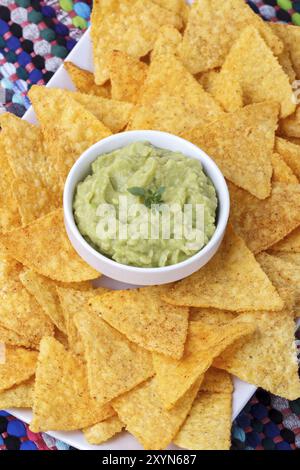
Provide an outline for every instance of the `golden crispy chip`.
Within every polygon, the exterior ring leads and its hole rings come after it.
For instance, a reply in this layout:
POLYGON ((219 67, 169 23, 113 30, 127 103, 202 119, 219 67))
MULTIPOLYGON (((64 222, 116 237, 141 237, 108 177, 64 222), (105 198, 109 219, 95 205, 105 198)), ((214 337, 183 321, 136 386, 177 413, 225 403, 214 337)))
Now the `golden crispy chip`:
POLYGON ((279 242, 275 244, 270 247, 270 250, 277 252, 277 251, 281 252, 285 252, 300 253, 300 227, 299 227, 289 234, 289 235, 279 242))
POLYGON ((8 161, 4 148, 4 141, 2 132, 1 131, 0 152, 0 170, 1 174, 0 185, 0 232, 4 232, 12 230, 18 227, 21 223, 19 211, 15 194, 12 188, 12 185, 14 181, 14 176, 8 161))
POLYGON ((73 99, 83 106, 108 128, 114 133, 117 133, 125 128, 129 120, 130 115, 133 109, 133 105, 129 102, 113 100, 81 93, 77 92, 68 92, 73 99))
POLYGON ((110 439, 120 432, 121 432, 124 427, 124 425, 120 419, 116 416, 112 416, 106 420, 99 423, 91 427, 83 429, 84 436, 89 444, 94 445, 98 445, 109 440, 110 439))
POLYGON ((157 56, 163 54, 175 54, 176 56, 177 49, 182 40, 182 37, 179 31, 175 28, 167 25, 162 27, 159 31, 154 47, 151 53, 151 61, 157 56))
MULTIPOLYGON (((243 93, 241 85, 238 79, 233 78, 230 83, 230 87, 224 87, 223 92, 223 96, 222 101, 226 103, 226 110, 229 112, 233 112, 243 107, 243 93)), ((206 72, 199 74, 197 78, 199 82, 208 93, 210 93, 218 102, 218 90, 219 86, 218 84, 220 69, 213 69, 206 72)))
POLYGON ((231 443, 232 385, 229 374, 225 373, 220 375, 217 369, 212 368, 206 373, 204 381, 196 398, 185 422, 173 442, 180 447, 195 450, 229 450, 231 443))
POLYGON ((196 307, 211 307, 233 311, 256 310, 282 310, 283 302, 268 278, 262 270, 243 240, 235 234, 232 228, 228 227, 227 233, 220 249, 208 264, 191 276, 175 284, 165 291, 161 298, 174 305, 184 305, 196 307))
POLYGON ((295 71, 297 78, 300 78, 300 31, 298 26, 276 23, 269 23, 273 31, 284 45, 286 50, 289 52, 293 67, 295 71))
POLYGON ((300 383, 298 375, 298 370, 295 341, 294 335, 295 331, 295 323, 289 312, 280 311, 282 312, 250 312, 239 315, 239 321, 247 321, 252 324, 255 323, 257 329, 254 335, 250 336, 247 342, 236 342, 225 351, 214 361, 214 365, 219 368, 224 369, 247 382, 263 388, 272 393, 291 400, 297 399, 300 395, 300 383))
POLYGON ((300 145, 300 138, 294 137, 286 137, 286 140, 297 145, 300 145))
POLYGON ((171 11, 161 7, 150 0, 137 0, 135 3, 128 7, 124 11, 101 18, 96 13, 92 22, 92 40, 94 53, 95 79, 96 83, 100 85, 109 79, 108 57, 112 50, 119 50, 131 55, 136 58, 140 58, 146 55, 153 47, 160 27, 164 25, 171 25, 180 28, 182 25, 182 20, 179 15, 171 11), (98 31, 95 34, 93 29, 98 31))
POLYGON ((187 26, 184 34, 182 46, 178 49, 182 60, 189 70, 194 74, 214 68, 222 65, 234 41, 238 38, 240 33, 246 26, 251 25, 259 30, 264 39, 276 54, 282 53, 283 45, 266 23, 247 6, 243 0, 228 0, 221 2, 218 0, 203 0, 199 1, 195 1, 191 8, 187 26))
POLYGON ((291 82, 292 85, 296 78, 296 74, 292 64, 291 57, 289 52, 285 47, 283 51, 278 57, 278 60, 283 70, 289 78, 290 84, 291 82))
POLYGON ((156 378, 153 378, 124 395, 113 401, 113 407, 117 412, 119 417, 124 423, 128 431, 136 437, 146 450, 158 450, 166 448, 170 443, 184 421, 190 410, 199 389, 202 379, 199 379, 183 397, 178 402, 175 407, 168 411, 163 406, 156 391, 156 378))
POLYGON ((92 299, 91 304, 95 309, 108 323, 126 336, 131 341, 146 349, 179 359, 183 354, 184 346, 187 334, 189 309, 184 307, 177 308, 172 306, 161 300, 161 296, 168 288, 165 286, 157 286, 133 290, 117 291, 113 291, 92 299))
POLYGON ((278 105, 274 102, 266 102, 247 106, 231 114, 227 114, 207 126, 194 129, 182 136, 197 145, 214 159, 226 178, 248 191, 259 199, 263 199, 270 195, 271 189, 272 165, 271 161, 273 152, 278 115, 278 105))
POLYGON ((82 93, 93 95, 106 98, 110 98, 110 85, 108 82, 101 86, 95 84, 94 79, 94 74, 86 70, 80 68, 71 62, 64 62, 64 67, 67 71, 70 76, 73 83, 78 91, 82 93))
POLYGON ((33 295, 44 311, 47 315, 60 331, 66 333, 66 328, 64 315, 61 308, 59 298, 55 288, 58 286, 63 287, 68 287, 74 289, 80 289, 88 290, 92 288, 89 282, 75 283, 71 283, 69 284, 56 282, 46 277, 42 276, 31 270, 23 270, 20 274, 20 280, 29 293, 33 295))
POLYGON ((84 291, 80 291, 68 288, 56 287, 57 296, 58 296, 67 333, 69 346, 73 353, 83 356, 84 352, 83 345, 74 322, 75 313, 82 312, 88 317, 93 310, 92 309, 89 304, 90 300, 96 295, 100 295, 101 293, 105 293, 108 289, 101 288, 84 291))
POLYGON ((231 220, 235 229, 244 240, 252 252, 257 253, 267 249, 287 235, 300 224, 300 185, 279 183, 273 184, 272 192, 270 197, 261 201, 242 189, 238 188, 230 183, 231 207, 231 220))
POLYGON ((2 342, 8 345, 29 348, 34 349, 38 349, 39 345, 40 344, 33 344, 33 342, 27 337, 21 334, 10 329, 8 329, 4 327, 0 324, 0 343, 2 342))
POLYGON ((214 325, 210 325, 200 322, 190 322, 189 331, 184 355, 181 360, 176 360, 157 354, 153 354, 153 362, 156 375, 156 382, 157 392, 161 399, 162 404, 168 409, 172 408, 186 392, 209 368, 216 357, 233 342, 246 335, 249 335, 255 331, 255 325, 240 322, 234 319, 233 321, 219 328, 214 325))
POLYGON ((77 254, 71 245, 65 231, 63 217, 63 213, 62 209, 58 209, 25 227, 20 228, 0 236, 0 240, 8 256, 16 259, 29 268, 38 273, 57 281, 70 282, 79 282, 92 279, 99 277, 99 273, 94 270, 83 261, 77 254))
POLYGON ((282 298, 285 302, 285 310, 289 311, 293 314, 295 310, 295 305, 300 304, 300 267, 286 260, 276 257, 264 252, 257 255, 257 259, 263 269, 270 279, 282 298))
POLYGON ((278 182, 281 183, 294 184, 298 184, 299 182, 298 178, 296 176, 293 172, 291 168, 287 165, 282 157, 277 153, 273 153, 272 158, 273 173, 272 178, 272 182, 274 183, 278 182))
POLYGON ((110 76, 112 91, 112 99, 124 101, 131 103, 136 103, 143 84, 147 76, 148 66, 141 61, 121 51, 112 51, 109 55, 107 61, 110 76))
POLYGON ((177 134, 183 133, 194 128, 211 122, 223 114, 221 107, 217 104, 212 96, 205 92, 201 86, 193 76, 187 71, 179 60, 172 54, 162 54, 155 57, 150 66, 147 78, 140 96, 139 102, 133 114, 128 127, 130 130, 135 129, 155 129, 170 132, 177 134))
POLYGON ((238 314, 230 311, 220 310, 212 308, 190 308, 190 321, 199 321, 207 323, 207 324, 220 326, 225 324, 236 318, 238 314))
POLYGON ((6 272, 0 278, 0 325, 6 329, 15 332, 20 339, 24 346, 34 348, 38 347, 43 336, 53 334, 53 323, 45 314, 42 309, 33 296, 29 294, 22 284, 19 279, 19 275, 23 267, 13 261, 6 261, 8 268, 6 272))
POLYGON ((45 337, 41 342, 36 373, 36 379, 34 392, 33 419, 30 425, 30 429, 34 432, 53 430, 75 430, 92 425, 113 416, 114 412, 110 405, 101 406, 94 400, 89 395, 86 371, 83 363, 69 352, 56 340, 50 337, 45 337))
POLYGON ((7 390, 0 392, 0 408, 31 408, 33 404, 33 396, 34 378, 30 378, 30 379, 10 388, 7 390))
POLYGON ((47 88, 39 86, 34 86, 30 89, 29 96, 31 100, 36 114, 42 128, 47 146, 47 150, 54 160, 56 159, 56 164, 63 183, 73 165, 83 152, 92 145, 111 134, 109 129, 91 113, 73 99, 70 92, 64 90, 47 88))
MULTIPOLYGON (((199 73, 196 77, 198 81, 204 89, 206 91, 211 94, 214 94, 214 88, 216 79, 220 71, 219 67, 211 70, 201 73, 199 73)), ((238 107, 242 107, 243 103, 241 101, 241 105, 238 107)))
POLYGON ((277 153, 281 156, 286 163, 292 170, 300 181, 300 146, 281 138, 276 138, 275 143, 275 149, 277 153))
POLYGON ((27 224, 60 206, 62 202, 61 185, 61 181, 55 160, 48 155, 45 149, 41 129, 17 117, 10 113, 6 113, 0 117, 0 122, 2 129, 2 133, 7 157, 15 177, 13 184, 14 189, 22 219, 23 224, 27 224))
POLYGON ((297 270, 300 266, 300 251, 299 253, 287 252, 271 252, 273 255, 287 262, 297 266, 297 270))
POLYGON ((285 117, 293 113, 295 109, 295 105, 293 101, 293 91, 289 79, 264 41, 257 30, 249 25, 241 34, 239 38, 233 45, 223 65, 215 87, 215 98, 223 105, 224 109, 231 109, 231 103, 226 101, 231 95, 228 91, 224 94, 224 89, 228 88, 235 87, 235 81, 238 80, 242 89, 244 104, 248 104, 271 100, 279 103, 281 107, 280 116, 285 117), (260 77, 264 77, 263 81, 260 77))
POLYGON ((100 404, 104 404, 109 402, 114 398, 132 389, 137 385, 145 381, 154 374, 151 354, 130 341, 100 318, 96 312, 91 312, 87 316, 85 311, 75 314, 74 321, 84 346, 84 354, 87 365, 88 380, 90 393, 93 398, 100 404))
POLYGON ((291 115, 281 120, 280 125, 280 132, 283 136, 299 138, 300 136, 300 109, 299 105, 298 105, 295 112, 291 115))
POLYGON ((4 353, 2 358, 2 350, 1 348, 0 365, 0 390, 1 392, 21 383, 31 378, 35 373, 38 352, 31 351, 21 348, 16 348, 8 346, 4 346, 3 351, 4 353))

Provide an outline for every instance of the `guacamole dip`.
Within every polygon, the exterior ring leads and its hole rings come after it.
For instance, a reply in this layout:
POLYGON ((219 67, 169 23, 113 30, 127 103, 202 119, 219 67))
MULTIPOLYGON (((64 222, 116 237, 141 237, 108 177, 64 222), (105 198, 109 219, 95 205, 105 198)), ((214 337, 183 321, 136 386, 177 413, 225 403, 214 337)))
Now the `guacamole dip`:
POLYGON ((218 202, 214 186, 203 170, 199 161, 191 159, 180 153, 154 147, 149 142, 137 142, 107 154, 99 156, 92 165, 91 172, 77 187, 73 204, 75 220, 79 230, 83 236, 96 250, 119 263, 139 267, 162 267, 180 262, 194 255, 206 245, 214 233, 217 206, 218 202))

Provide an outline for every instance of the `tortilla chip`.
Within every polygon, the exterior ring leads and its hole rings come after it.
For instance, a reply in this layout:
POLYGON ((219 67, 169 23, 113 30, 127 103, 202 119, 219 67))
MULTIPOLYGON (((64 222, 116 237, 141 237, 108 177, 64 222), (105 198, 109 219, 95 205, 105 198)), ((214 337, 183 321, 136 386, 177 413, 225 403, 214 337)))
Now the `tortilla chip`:
POLYGON ((220 326, 226 324, 237 317, 238 314, 230 311, 220 310, 212 308, 190 308, 190 321, 200 321, 212 325, 220 326))
POLYGON ((58 209, 25 227, 20 228, 0 236, 0 240, 8 256, 14 258, 32 270, 38 273, 54 280, 68 282, 79 282, 92 279, 99 277, 99 273, 94 270, 79 257, 71 245, 65 231, 62 209, 58 209))
POLYGON ((110 76, 112 91, 112 98, 115 100, 125 101, 131 103, 136 103, 143 84, 147 76, 148 66, 139 60, 121 51, 112 51, 108 57, 107 62, 110 76))
POLYGON ((73 99, 69 91, 49 88, 46 89, 40 86, 34 86, 30 88, 29 96, 43 131, 48 152, 55 161, 62 180, 64 182, 72 166, 85 150, 95 143, 112 134, 109 129, 91 113, 73 99))
POLYGON ((289 52, 293 67, 295 71, 297 78, 300 78, 300 31, 298 26, 283 24, 279 23, 275 23, 271 22, 273 23, 269 23, 273 31, 284 45, 286 50, 289 52))
POLYGON ((282 312, 253 312, 245 313, 239 316, 239 320, 244 322, 255 323, 257 328, 255 334, 249 337, 248 341, 241 344, 237 341, 225 351, 214 361, 214 365, 229 372, 247 382, 263 388, 272 393, 290 400, 296 400, 300 395, 300 383, 298 375, 298 370, 295 340, 294 336, 295 330, 295 323, 289 312, 280 311, 282 312))
POLYGON ((13 192, 12 185, 14 180, 14 176, 10 166, 6 155, 4 149, 3 135, 1 132, 0 153, 0 170, 1 174, 0 185, 0 232, 4 232, 12 230, 18 227, 21 223, 19 211, 14 191, 13 192))
POLYGON ((106 98, 110 98, 110 85, 108 82, 101 86, 95 84, 94 79, 94 74, 86 70, 80 68, 71 62, 64 62, 64 67, 67 71, 70 76, 73 83, 78 91, 82 93, 93 95, 106 98))
MULTIPOLYGON (((229 112, 233 112, 239 109, 243 108, 243 91, 238 79, 232 79, 229 87, 225 87, 223 90, 223 96, 222 101, 226 103, 226 110, 229 112)), ((203 87, 206 92, 210 93, 218 102, 219 87, 219 83, 218 85, 220 70, 218 69, 214 69, 203 73, 199 74, 197 78, 199 82, 203 87)))
POLYGON ((34 348, 38 347, 43 336, 53 334, 53 323, 47 317, 33 296, 28 293, 19 280, 19 275, 22 268, 19 264, 12 261, 5 261, 9 266, 8 271, 0 277, 0 325, 7 330, 11 330, 17 334, 17 336, 22 338, 22 342, 24 346, 34 348))
POLYGON ((291 168, 287 165, 282 157, 277 153, 273 153, 272 158, 273 173, 272 180, 273 183, 280 182, 278 183, 297 184, 300 182, 296 176, 293 172, 291 168))
POLYGON ((83 106, 108 128, 114 133, 117 133, 125 128, 129 120, 133 107, 131 103, 122 101, 118 101, 76 92, 68 92, 73 99, 83 106))
POLYGON ((244 336, 249 335, 255 331, 255 325, 240 322, 234 319, 233 321, 219 328, 214 325, 210 325, 199 322, 190 322, 189 331, 184 355, 181 360, 176 360, 157 354, 153 354, 153 362, 156 375, 156 382, 157 392, 160 397, 162 404, 168 409, 172 408, 187 391, 210 367, 214 359, 222 353, 222 351, 235 341, 244 336))
POLYGON ((257 199, 249 193, 237 187, 230 183, 231 207, 231 220, 235 229, 244 240, 252 252, 257 253, 267 249, 290 233, 295 228, 300 224, 300 184, 295 185, 280 183, 273 184, 272 192, 270 197, 262 201, 257 199))
POLYGON ((114 400, 113 406, 117 412, 119 417, 125 424, 128 431, 136 437, 146 450, 158 450, 166 448, 178 431, 189 412, 199 389, 202 378, 195 383, 192 387, 178 402, 175 407, 168 411, 162 405, 156 391, 156 378, 153 378, 126 394, 114 400))
POLYGON ((153 49, 151 53, 151 60, 158 56, 162 54, 172 54, 176 55, 178 47, 182 40, 182 37, 179 31, 175 28, 167 25, 162 27, 159 32, 158 36, 153 49))
POLYGON ((5 113, 0 117, 3 139, 6 151, 6 155, 15 177, 15 181, 12 182, 19 209, 22 217, 23 224, 27 224, 57 208, 62 203, 61 184, 59 173, 55 160, 48 155, 44 147, 43 136, 40 128, 31 124, 26 121, 19 118, 10 113, 5 113))
POLYGON ((115 50, 119 50, 128 54, 138 59, 146 55, 153 47, 160 27, 164 25, 170 25, 179 28, 182 26, 182 20, 179 15, 156 4, 149 0, 138 0, 124 11, 101 18, 94 16, 94 21, 92 21, 92 30, 98 30, 94 35, 93 31, 91 36, 93 45, 95 72, 95 82, 100 85, 109 79, 108 57, 111 51, 115 50))
POLYGON ((293 84, 293 83, 296 79, 296 74, 294 69, 289 51, 285 48, 284 48, 283 52, 278 56, 278 60, 283 70, 289 78, 290 83, 293 84))
POLYGON ((215 97, 223 106, 225 110, 230 109, 231 103, 226 101, 231 95, 228 91, 224 94, 224 89, 231 88, 231 82, 235 88, 235 81, 238 80, 242 89, 244 104, 248 104, 266 101, 275 101, 281 105, 280 117, 285 117, 293 113, 295 109, 295 105, 293 101, 293 91, 288 77, 285 73, 257 30, 249 25, 241 34, 239 38, 233 45, 228 55, 225 60, 218 78, 215 97), (263 81, 260 77, 264 77, 263 81))
POLYGON ((296 109, 295 113, 280 121, 280 131, 281 135, 289 137, 294 137, 299 138, 300 136, 300 109, 299 104, 296 109))
POLYGON ((84 436, 88 443, 92 445, 99 445, 107 441, 122 431, 124 425, 121 420, 117 416, 113 416, 104 421, 101 422, 91 427, 83 429, 84 436))
POLYGON ((223 242, 221 248, 209 263, 191 276, 173 285, 163 293, 162 298, 173 305, 185 305, 195 307, 211 307, 233 311, 258 310, 268 309, 273 310, 282 310, 283 302, 268 278, 262 270, 243 240, 234 233, 233 229, 229 226, 223 242))
POLYGON ((297 145, 300 145, 300 138, 294 137, 286 137, 286 140, 297 145))
POLYGON ((37 368, 36 373, 36 379, 34 392, 33 419, 30 425, 31 432, 36 432, 54 430, 75 430, 95 424, 115 414, 110 405, 101 406, 89 396, 88 386, 85 367, 81 361, 69 352, 65 350, 61 344, 53 338, 49 337, 45 337, 41 342, 37 368))
POLYGON ((33 271, 29 270, 23 270, 20 274, 20 280, 29 293, 33 295, 46 314, 61 332, 66 333, 66 328, 64 315, 61 308, 59 298, 55 288, 58 286, 63 286, 75 289, 83 289, 87 290, 91 289, 90 283, 70 283, 69 285, 66 283, 59 283, 40 275, 33 271))
POLYGON ((275 148, 276 152, 280 155, 288 166, 292 169, 293 173, 297 176, 298 180, 300 180, 300 147, 293 143, 281 138, 276 138, 275 143, 275 148))
POLYGON ((205 374, 205 379, 195 400, 191 410, 185 422, 174 440, 175 444, 182 448, 196 450, 229 450, 231 445, 231 436, 232 394, 232 385, 230 377, 227 373, 220 375, 216 369, 212 368, 205 374))
POLYGON ((11 388, 0 393, 0 408, 31 408, 33 404, 33 396, 34 378, 30 378, 29 380, 23 382, 18 385, 14 386, 11 388))
POLYGON ((1 392, 21 383, 31 378, 35 373, 37 357, 38 356, 37 352, 31 351, 21 348, 14 348, 9 346, 5 346, 4 351, 4 360, 0 359, 0 390, 1 392))
POLYGON ((57 287, 56 290, 60 304, 68 339, 69 346, 73 353, 82 356, 84 355, 83 345, 74 322, 74 317, 76 313, 83 312, 88 317, 93 310, 89 304, 90 300, 96 295, 107 292, 107 289, 101 288, 85 291, 80 291, 68 288, 57 287))
POLYGON ((297 266, 297 270, 300 266, 300 253, 286 252, 278 252, 274 253, 270 252, 275 256, 289 263, 297 266))
POLYGON ((142 129, 151 129, 169 132, 176 134, 181 134, 194 128, 211 122, 223 114, 221 107, 217 104, 212 96, 205 92, 201 86, 193 76, 185 69, 180 60, 171 54, 162 54, 155 57, 150 66, 147 78, 140 96, 139 102, 133 114, 130 122, 128 126, 129 130, 142 129))
POLYGON ((8 329, 4 327, 0 324, 0 344, 4 343, 11 346, 26 347, 24 348, 38 349, 39 345, 40 344, 33 344, 33 343, 30 339, 23 335, 10 329, 8 329))
POLYGON ((222 65, 232 45, 246 26, 251 25, 257 29, 275 54, 280 54, 283 49, 283 45, 265 22, 248 7, 243 0, 228 0, 221 2, 218 0, 202 0, 194 2, 191 8, 186 29, 184 34, 182 46, 179 49, 181 59, 187 68, 194 74, 214 68, 222 65))
POLYGON ((136 343, 141 347, 151 351, 160 353, 178 359, 182 357, 187 334, 189 309, 184 307, 173 307, 161 300, 161 296, 168 288, 165 286, 156 286, 133 290, 117 291, 113 291, 92 299, 91 304, 94 309, 113 327, 125 335, 131 341, 136 343))
POLYGON ((270 247, 270 250, 277 252, 277 251, 282 252, 300 253, 300 227, 298 227, 298 228, 291 232, 289 235, 279 242, 275 244, 270 247))
POLYGON ((143 382, 154 375, 151 354, 147 351, 140 348, 114 329, 104 321, 100 317, 97 313, 93 312, 88 315, 84 312, 75 314, 74 321, 83 343, 85 359, 87 364, 87 369, 90 395, 100 404, 104 404, 109 402, 114 398, 132 389, 137 385, 143 382))
POLYGON ((270 195, 271 189, 272 165, 271 161, 273 152, 278 114, 278 105, 274 102, 265 102, 248 106, 231 114, 227 114, 209 125, 195 129, 183 135, 184 138, 194 143, 212 157, 222 171, 223 175, 238 186, 241 187, 260 199, 264 199, 270 195))

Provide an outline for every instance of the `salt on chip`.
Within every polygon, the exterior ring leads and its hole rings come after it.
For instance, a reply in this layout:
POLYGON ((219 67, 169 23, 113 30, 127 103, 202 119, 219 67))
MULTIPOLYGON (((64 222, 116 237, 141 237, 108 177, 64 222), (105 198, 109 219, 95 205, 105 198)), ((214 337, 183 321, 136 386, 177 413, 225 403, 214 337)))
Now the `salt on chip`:
POLYGON ((248 247, 252 252, 257 253, 267 249, 283 238, 287 235, 300 224, 300 185, 296 184, 274 183, 270 197, 264 200, 259 200, 247 192, 242 189, 237 187, 230 183, 231 209, 231 221, 238 234, 244 239, 248 247))
POLYGON ((4 232, 9 231, 21 225, 21 221, 19 211, 16 198, 13 190, 12 185, 14 180, 14 176, 5 153, 3 138, 3 135, 1 135, 1 140, 0 144, 1 148, 0 155, 0 170, 1 174, 0 185, 0 232, 4 232))
POLYGON ((180 28, 182 25, 182 18, 177 14, 164 8, 149 0, 138 0, 122 12, 109 15, 103 18, 95 16, 92 25, 92 40, 94 55, 95 77, 96 83, 100 85, 109 79, 109 70, 107 62, 109 54, 113 50, 120 50, 136 58, 140 58, 148 54, 153 47, 160 27, 167 24, 180 28))
POLYGON ((124 427, 124 425, 118 416, 113 416, 109 418, 99 423, 98 423, 91 427, 83 429, 83 433, 85 438, 89 444, 94 445, 99 445, 107 441, 113 437, 117 434, 121 432, 124 427))
POLYGON ((47 154, 44 144, 42 131, 39 127, 31 124, 26 121, 19 118, 10 113, 5 113, 0 118, 0 122, 2 129, 2 133, 7 157, 15 177, 13 185, 22 219, 23 224, 27 224, 60 206, 62 201, 60 173, 54 158, 47 154))
POLYGON ((66 234, 64 224, 62 209, 58 209, 26 226, 12 231, 6 234, 0 235, 0 241, 4 248, 8 256, 16 259, 25 266, 38 273, 54 280, 66 282, 79 282, 99 278, 99 273, 94 270, 79 257, 73 248, 66 234))
POLYGON ((31 408, 33 404, 33 397, 34 377, 27 380, 4 391, 0 392, 0 407, 4 409, 11 408, 31 408))
POLYGON ((21 383, 31 378, 35 373, 37 358, 38 354, 34 351, 30 351, 26 349, 22 348, 17 348, 8 346, 4 346, 4 357, 0 356, 0 392, 1 392, 21 383))
POLYGON ((158 55, 165 54, 172 54, 176 55, 178 47, 182 40, 182 37, 179 31, 175 28, 167 25, 162 27, 159 31, 154 47, 151 53, 151 61, 158 55))
POLYGON ((297 177, 300 181, 300 147, 297 145, 282 138, 277 137, 275 141, 275 149, 278 154, 283 158, 287 165, 291 168, 293 172, 297 177))
POLYGON ((216 86, 215 98, 223 105, 225 110, 230 109, 231 103, 226 101, 232 95, 223 92, 227 87, 231 89, 231 82, 235 87, 236 79, 240 83, 242 90, 244 104, 250 104, 269 100, 278 102, 281 108, 280 113, 280 117, 284 118, 293 113, 295 109, 295 105, 293 101, 293 91, 288 77, 279 64, 277 59, 273 54, 264 41, 257 30, 253 26, 249 26, 242 31, 240 36, 233 45, 221 69, 216 86))
POLYGON ((265 102, 247 106, 240 110, 223 116, 209 125, 196 128, 182 136, 192 142, 202 149, 215 160, 225 177, 260 199, 263 199, 270 195, 271 189, 272 165, 271 161, 273 152, 278 115, 278 105, 274 102, 265 102))
POLYGON ((136 104, 140 92, 147 75, 148 67, 145 63, 121 51, 112 51, 107 60, 111 83, 112 93, 112 99, 136 104))
POLYGON ((119 417, 125 425, 127 430, 136 437, 146 450, 156 450, 165 449, 170 443, 183 423, 191 408, 200 386, 202 377, 193 385, 171 410, 166 410, 162 404, 156 390, 156 379, 155 377, 113 401, 113 406, 119 417))
POLYGON ((189 309, 185 307, 175 307, 168 304, 161 299, 162 294, 166 292, 167 286, 156 286, 139 289, 120 291, 113 291, 92 299, 91 304, 102 317, 106 321, 113 327, 125 335, 131 341, 136 343, 141 347, 151 351, 156 352, 179 359, 183 354, 187 334, 189 309))
POLYGON ((64 67, 67 71, 70 76, 73 83, 78 91, 86 94, 93 95, 106 98, 110 98, 110 84, 105 84, 101 86, 95 84, 94 77, 93 73, 86 70, 80 68, 71 62, 64 62, 64 67))
POLYGON ((221 247, 218 252, 209 263, 191 276, 175 284, 167 289, 161 297, 172 305, 185 305, 193 307, 211 307, 233 311, 256 310, 279 310, 283 309, 283 303, 274 287, 255 259, 243 240, 229 226, 221 247))
POLYGON ((270 250, 277 252, 277 251, 282 252, 300 253, 300 226, 299 226, 287 236, 282 240, 275 244, 270 247, 270 250))
POLYGON ((143 88, 141 92, 139 101, 134 111, 128 126, 128 130, 145 129, 155 129, 176 134, 181 134, 198 126, 206 124, 213 121, 223 114, 223 111, 211 95, 205 92, 202 87, 197 81, 185 68, 178 58, 171 54, 166 53, 155 56, 149 68, 148 75, 143 88))
POLYGON ((0 278, 0 325, 8 330, 11 330, 23 339, 21 341, 26 347, 37 348, 43 336, 53 334, 53 323, 46 315, 33 296, 29 294, 18 278, 22 268, 17 262, 7 260, 8 270, 0 278))
POLYGON ((111 131, 91 113, 73 99, 68 91, 57 89, 47 88, 47 94, 42 86, 33 86, 30 90, 29 95, 39 122, 42 128, 47 146, 47 150, 56 162, 63 184, 71 168, 75 162, 85 150, 95 143, 108 136, 111 135, 111 131))
POLYGON ((210 325, 199 322, 190 322, 188 335, 183 358, 179 360, 175 360, 158 354, 153 354, 153 362, 156 375, 156 382, 157 392, 160 397, 163 404, 167 409, 171 409, 186 392, 209 368, 216 357, 233 342, 244 336, 249 335, 255 331, 255 324, 252 325, 234 320, 219 328, 214 325, 210 325))
POLYGON ((281 183, 294 184, 298 184, 299 182, 298 178, 296 176, 293 172, 291 168, 287 165, 283 158, 277 153, 273 153, 272 158, 273 173, 272 178, 272 182, 276 183, 277 182, 281 183))
POLYGON ((300 383, 298 375, 298 370, 295 339, 295 323, 289 312, 280 311, 282 312, 250 312, 244 313, 239 316, 239 320, 244 322, 255 323, 257 328, 255 334, 250 336, 247 342, 240 343, 238 341, 228 348, 214 361, 214 365, 229 372, 247 382, 263 388, 268 391, 274 394, 290 400, 296 400, 300 395, 300 383))
POLYGON ((298 26, 270 22, 269 24, 273 31, 284 45, 286 50, 289 52, 292 64, 298 79, 300 78, 300 31, 298 26))
POLYGON ((223 3, 218 0, 199 0, 194 2, 191 8, 186 29, 183 38, 183 42, 179 50, 181 59, 193 75, 222 65, 232 45, 242 31, 246 26, 251 25, 259 30, 264 39, 276 54, 282 53, 283 45, 270 28, 259 16, 255 14, 243 0, 227 0, 223 3))
POLYGON ((110 405, 101 406, 94 400, 89 395, 86 371, 85 367, 81 361, 69 352, 56 340, 50 337, 44 337, 41 342, 35 381, 33 411, 33 419, 30 425, 31 432, 36 432, 54 430, 75 430, 95 424, 111 416, 113 416, 114 412, 110 405))
POLYGON ((95 295, 99 295, 108 291, 104 288, 83 291, 79 291, 71 288, 61 287, 56 288, 57 295, 60 303, 68 340, 69 346, 73 353, 83 357, 84 353, 83 345, 76 326, 74 322, 74 317, 76 313, 84 312, 84 314, 88 317, 93 310, 89 305, 90 301, 95 295))
POLYGON ((174 440, 175 444, 182 448, 196 450, 229 450, 231 445, 232 405, 232 394, 233 388, 229 374, 211 367, 205 375, 205 379, 195 400, 187 418, 174 440))
POLYGON ((84 312, 75 314, 74 320, 84 347, 84 355, 87 366, 89 389, 91 396, 99 403, 103 404, 107 403, 116 397, 132 389, 137 385, 145 381, 154 374, 151 354, 128 340, 125 336, 121 334, 100 318, 98 314, 94 312, 88 315, 84 312))

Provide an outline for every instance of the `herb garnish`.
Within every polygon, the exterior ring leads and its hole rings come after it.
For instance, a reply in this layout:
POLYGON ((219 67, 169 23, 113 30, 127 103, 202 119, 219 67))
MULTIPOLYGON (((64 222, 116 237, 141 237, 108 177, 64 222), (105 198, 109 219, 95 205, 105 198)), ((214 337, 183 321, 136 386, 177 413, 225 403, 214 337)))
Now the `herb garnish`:
POLYGON ((158 205, 163 203, 162 196, 165 190, 165 187, 160 187, 157 189, 147 189, 140 187, 131 187, 133 188, 128 188, 128 193, 129 191, 132 195, 141 197, 145 206, 149 208, 153 205, 158 205))

